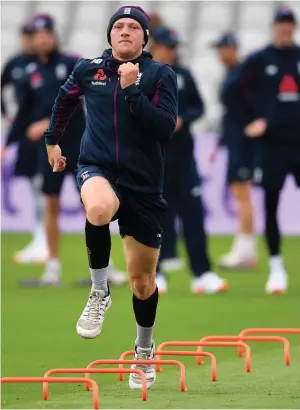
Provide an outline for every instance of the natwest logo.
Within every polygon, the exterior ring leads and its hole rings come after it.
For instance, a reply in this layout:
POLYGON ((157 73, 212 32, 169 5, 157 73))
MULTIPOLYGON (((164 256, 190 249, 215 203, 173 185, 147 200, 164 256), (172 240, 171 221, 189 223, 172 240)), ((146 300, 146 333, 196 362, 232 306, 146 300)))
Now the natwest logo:
POLYGON ((105 74, 103 69, 98 69, 96 74, 94 75, 94 79, 97 81, 105 81, 103 80, 107 79, 107 75, 105 74))

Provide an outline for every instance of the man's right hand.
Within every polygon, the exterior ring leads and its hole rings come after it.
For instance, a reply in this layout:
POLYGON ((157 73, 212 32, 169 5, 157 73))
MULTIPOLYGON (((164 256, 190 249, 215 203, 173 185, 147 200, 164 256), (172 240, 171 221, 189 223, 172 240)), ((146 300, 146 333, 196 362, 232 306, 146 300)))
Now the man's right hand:
POLYGON ((57 145, 46 145, 47 148, 48 158, 49 163, 53 169, 53 172, 63 172, 66 166, 66 157, 62 156, 61 148, 57 145))
POLYGON ((267 129, 268 124, 266 120, 262 119, 257 119, 247 125, 244 129, 245 135, 251 138, 258 138, 264 135, 267 129))

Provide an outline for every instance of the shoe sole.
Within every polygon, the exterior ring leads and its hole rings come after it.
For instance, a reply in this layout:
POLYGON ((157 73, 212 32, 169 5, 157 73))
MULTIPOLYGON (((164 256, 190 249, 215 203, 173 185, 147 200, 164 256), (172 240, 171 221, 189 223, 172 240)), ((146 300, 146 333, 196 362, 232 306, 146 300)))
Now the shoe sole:
POLYGON ((47 259, 41 260, 24 261, 19 260, 17 256, 13 255, 12 256, 12 260, 15 264, 22 265, 45 265, 47 261, 47 259))
POLYGON ((282 294, 286 294, 287 292, 287 290, 278 289, 275 289, 271 290, 266 290, 266 293, 269 294, 277 295, 282 294))
POLYGON ((191 292, 196 295, 207 294, 215 294, 222 293, 226 292, 229 288, 229 286, 228 282, 224 282, 221 286, 222 287, 218 288, 215 292, 205 292, 204 288, 202 288, 196 291, 191 292))
MULTIPOLYGON (((104 320, 103 318, 100 329, 95 333, 86 333, 87 331, 79 326, 77 321, 76 328, 77 334, 81 337, 85 339, 94 339, 100 334, 102 330, 102 327, 104 320), (82 331, 84 332, 81 332, 82 331)), ((112 302, 111 298, 106 308, 105 313, 110 309, 112 302)))
MULTIPOLYGON (((142 384, 135 383, 130 377, 129 380, 129 388, 132 390, 142 390, 142 384)), ((156 373, 155 376, 154 381, 150 382, 146 382, 146 386, 147 390, 150 390, 154 384, 156 380, 156 373)))

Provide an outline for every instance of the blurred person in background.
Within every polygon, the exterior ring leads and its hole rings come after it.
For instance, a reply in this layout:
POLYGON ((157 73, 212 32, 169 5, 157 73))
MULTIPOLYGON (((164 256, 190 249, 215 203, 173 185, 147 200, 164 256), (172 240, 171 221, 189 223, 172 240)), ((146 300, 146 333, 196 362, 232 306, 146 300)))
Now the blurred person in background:
POLYGON ((153 32, 164 24, 163 17, 162 19, 161 15, 154 11, 148 13, 150 19, 149 30, 149 38, 148 43, 146 47, 146 50, 151 53, 152 53, 153 43, 154 43, 152 37, 153 32))
MULTIPOLYGON (((287 174, 293 174, 297 185, 300 186, 300 47, 294 43, 293 39, 297 23, 293 11, 286 7, 277 9, 272 25, 273 39, 272 44, 250 55, 244 62, 231 80, 231 89, 240 99, 240 103, 252 117, 252 121, 245 127, 245 133, 249 138, 260 138, 260 169, 258 169, 261 179, 260 183, 264 190, 265 236, 269 254, 269 275, 266 285, 266 293, 285 293, 288 288, 288 277, 281 254, 281 235, 278 224, 277 215, 280 196, 287 174)), ((300 209, 298 204, 290 204, 296 206, 300 209)))
MULTIPOLYGON (((184 263, 182 259, 178 256, 177 247, 177 231, 176 227, 177 219, 167 224, 166 223, 164 235, 169 239, 167 239, 165 245, 161 250, 160 257, 161 268, 166 272, 179 270, 184 267, 184 263)), ((161 16, 157 12, 148 13, 151 19, 149 29, 150 32, 149 41, 147 45, 148 52, 152 53, 155 48, 155 42, 152 37, 153 34, 156 30, 164 25, 164 22, 161 16)))
MULTIPOLYGON (((65 140, 61 143, 68 160, 65 173, 53 173, 49 163, 43 135, 48 126, 52 111, 53 105, 60 87, 68 78, 79 58, 60 52, 56 33, 54 20, 48 15, 37 15, 30 23, 32 45, 35 56, 35 64, 28 69, 22 81, 20 93, 20 102, 19 109, 8 136, 7 145, 24 135, 38 145, 37 174, 41 180, 40 188, 45 197, 44 220, 49 252, 44 272, 41 279, 41 283, 56 286, 60 284, 61 272, 61 265, 59 255, 60 242, 59 215, 60 208, 59 199, 65 176, 69 173, 75 177, 80 148, 81 138, 85 129, 85 116, 82 102, 78 105, 72 118, 66 129, 65 140)), ((126 281, 124 275, 112 268, 109 272, 118 283, 126 281)))
MULTIPOLYGON (((14 169, 14 175, 28 178, 31 186, 34 200, 35 210, 35 218, 36 220, 32 235, 32 241, 23 249, 13 254, 13 260, 17 263, 44 263, 48 256, 48 249, 43 220, 44 210, 44 201, 40 189, 41 182, 37 174, 38 143, 29 139, 26 135, 16 135, 18 142, 17 154, 14 169)), ((1 112, 3 117, 7 119, 9 124, 12 121, 9 115, 7 104, 4 94, 4 90, 9 86, 13 87, 14 102, 19 106, 21 98, 22 82, 27 70, 35 66, 32 42, 32 32, 30 24, 27 23, 22 26, 20 35, 21 51, 17 54, 9 59, 5 65, 1 74, 1 112)), ((10 144, 6 144, 1 153, 2 159, 5 155, 6 147, 10 144)))
POLYGON ((244 133, 244 127, 251 119, 248 114, 245 116, 237 98, 233 95, 228 87, 231 78, 239 67, 238 42, 234 34, 229 32, 224 34, 215 42, 211 45, 217 50, 218 57, 224 66, 226 71, 226 75, 220 90, 220 97, 225 112, 222 119, 221 134, 220 143, 228 148, 227 180, 232 194, 237 204, 239 228, 231 249, 229 253, 221 257, 220 266, 224 268, 250 268, 255 266, 257 262, 257 253, 253 222, 253 209, 251 199, 251 183, 254 167, 255 146, 253 141, 246 137, 244 133))
MULTIPOLYGON (((204 114, 204 105, 191 72, 186 68, 178 64, 177 48, 180 42, 176 32, 166 27, 161 27, 154 32, 152 36, 154 43, 152 51, 154 60, 170 65, 177 76, 179 99, 179 110, 175 132, 166 149, 164 194, 169 206, 164 222, 163 237, 161 254, 164 255, 164 248, 169 246, 169 239, 168 232, 174 233, 175 218, 178 215, 182 223, 184 239, 186 244, 191 269, 193 276, 191 287, 192 292, 196 294, 205 293, 218 293, 226 290, 228 286, 227 282, 211 271, 211 263, 207 251, 207 238, 204 226, 204 216, 203 212, 201 179, 199 175, 193 153, 194 149, 193 137, 190 131, 190 125, 204 114)), ((160 294, 167 293, 167 280, 159 263, 156 280, 160 294)))
POLYGON ((5 64, 2 70, 1 75, 1 112, 2 116, 8 118, 8 111, 6 102, 4 96, 3 91, 8 85, 12 85, 14 90, 14 98, 16 103, 18 103, 18 86, 25 71, 26 66, 31 62, 32 62, 34 58, 32 46, 32 35, 31 29, 29 24, 25 23, 20 30, 20 52, 12 56, 5 64))

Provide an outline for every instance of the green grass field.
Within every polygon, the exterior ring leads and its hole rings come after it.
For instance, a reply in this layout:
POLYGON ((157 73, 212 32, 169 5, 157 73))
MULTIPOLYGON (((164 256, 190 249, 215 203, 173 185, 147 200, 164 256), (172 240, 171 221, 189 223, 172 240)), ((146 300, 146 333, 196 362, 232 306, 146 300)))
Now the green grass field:
MULTIPOLYGON (((28 235, 14 234, 2 234, 2 355, 1 366, 2 376, 41 376, 49 369, 59 367, 84 367, 93 360, 103 358, 118 358, 123 351, 132 349, 135 336, 135 324, 131 303, 131 295, 127 286, 112 289, 113 306, 107 314, 102 333, 96 340, 84 340, 77 336, 75 326, 86 301, 88 289, 73 286, 74 281, 89 276, 83 236, 64 236, 62 243, 62 252, 64 287, 55 289, 37 289, 20 288, 18 280, 27 277, 36 278, 42 273, 42 266, 15 266, 11 261, 11 253, 27 244, 28 235)), ((94 379, 99 382, 101 408, 153 409, 172 408, 207 408, 236 408, 293 409, 300 408, 300 335, 290 336, 292 365, 288 367, 284 365, 282 344, 276 343, 251 343, 253 371, 246 374, 244 360, 237 357, 235 348, 210 348, 205 349, 216 354, 218 366, 218 382, 211 383, 209 362, 205 361, 205 366, 197 366, 194 358, 180 359, 186 365, 188 393, 179 392, 178 368, 166 367, 157 377, 157 382, 149 394, 147 402, 142 402, 138 391, 130 391, 127 382, 119 382, 116 375, 94 375, 94 379)), ((260 242, 260 266, 252 272, 232 272, 223 274, 230 281, 230 290, 226 295, 194 296, 189 291, 190 281, 188 270, 170 273, 169 294, 160 298, 155 335, 156 345, 166 340, 197 340, 206 335, 237 334, 245 327, 300 327, 300 272, 299 265, 300 237, 284 239, 284 251, 286 266, 290 276, 290 288, 287 295, 269 296, 263 292, 268 270, 264 244, 260 242)), ((41 384, 8 384, 2 386, 2 408, 44 408, 49 409, 92 408, 91 393, 84 390, 82 385, 50 385, 49 402, 41 401, 41 384)), ((229 247, 232 239, 212 237, 210 241, 211 256, 214 260, 229 247)), ((124 269, 124 264, 121 240, 117 237, 113 237, 113 259, 119 268, 124 269)))

